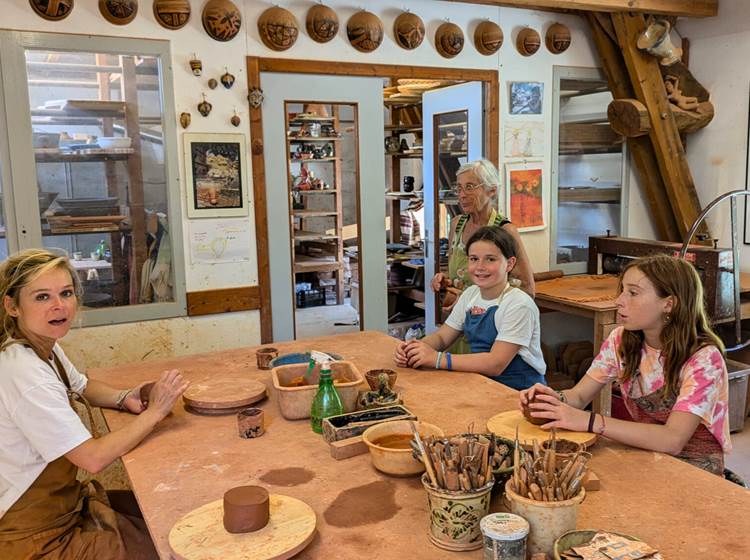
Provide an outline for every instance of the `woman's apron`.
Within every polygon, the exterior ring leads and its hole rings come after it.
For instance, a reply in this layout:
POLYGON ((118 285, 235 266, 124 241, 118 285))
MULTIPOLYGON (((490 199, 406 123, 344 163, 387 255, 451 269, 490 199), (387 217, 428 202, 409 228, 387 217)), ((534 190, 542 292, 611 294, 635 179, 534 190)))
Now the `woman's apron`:
MULTIPOLYGON (((466 253, 463 239, 463 233, 470 218, 468 214, 463 214, 457 217, 458 220, 452 241, 449 261, 448 264, 448 278, 453 282, 459 279, 463 284, 465 288, 473 284, 468 271, 468 257, 466 253)), ((471 353, 471 348, 463 335, 448 350, 454 354, 466 354, 471 353)), ((492 208, 487 225, 493 225, 499 227, 511 222, 492 208)))
MULTIPOLYGON (((702 422, 697 428, 680 453, 675 457, 716 475, 723 476, 724 466, 724 455, 721 445, 702 422)), ((623 386, 622 396, 625 404, 634 421, 643 423, 665 425, 677 399, 677 395, 673 393, 665 399, 662 388, 646 396, 633 398, 631 394, 632 388, 635 384, 635 379, 629 387, 623 386)), ((640 382, 640 379, 636 375, 636 379, 640 382)))
MULTIPOLYGON (((158 558, 142 519, 119 513, 110 508, 108 498, 102 487, 96 481, 82 483, 76 479, 77 467, 63 455, 47 465, 37 479, 0 519, 0 558, 19 560, 55 559, 66 560, 142 560, 158 558)), ((74 398, 67 375, 58 358, 54 356, 58 372, 68 391, 69 399, 74 398)))
MULTIPOLYGON (((498 334, 495 322, 495 314, 505 294, 514 288, 508 284, 494 305, 485 310, 483 314, 472 314, 471 309, 467 309, 464 325, 464 335, 470 346, 472 353, 480 353, 489 352, 496 341, 498 334)), ((518 352, 511 361, 501 373, 490 378, 505 385, 517 390, 524 390, 537 383, 546 384, 544 376, 525 362, 518 352)))

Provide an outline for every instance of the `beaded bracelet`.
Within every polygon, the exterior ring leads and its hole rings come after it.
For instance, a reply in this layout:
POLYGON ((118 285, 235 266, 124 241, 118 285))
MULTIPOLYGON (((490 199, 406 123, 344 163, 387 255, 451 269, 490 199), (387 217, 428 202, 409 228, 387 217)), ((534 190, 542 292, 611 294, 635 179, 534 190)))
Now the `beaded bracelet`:
POLYGON ((598 432, 599 435, 604 435, 605 430, 606 426, 605 418, 603 414, 600 414, 602 421, 602 425, 600 429, 598 432))
POLYGON ((559 398, 560 402, 565 403, 567 403, 567 399, 565 395, 562 390, 557 390, 555 391, 559 398))
POLYGON ((439 351, 437 355, 436 366, 435 364, 435 369, 441 369, 440 363, 441 363, 443 352, 441 351, 439 351))
POLYGON ((445 354, 447 363, 447 368, 449 371, 452 370, 452 357, 450 352, 446 352, 445 354))

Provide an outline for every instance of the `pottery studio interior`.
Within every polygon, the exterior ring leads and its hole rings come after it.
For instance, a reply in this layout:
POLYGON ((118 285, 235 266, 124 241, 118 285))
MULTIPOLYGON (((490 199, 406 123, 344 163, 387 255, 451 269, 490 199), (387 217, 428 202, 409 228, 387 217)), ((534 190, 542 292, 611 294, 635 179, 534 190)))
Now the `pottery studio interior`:
POLYGON ((234 560, 321 559, 647 560, 750 559, 750 428, 750 72, 750 11, 742 0, 65 0, 1 0, 0 27, 0 559, 234 560))

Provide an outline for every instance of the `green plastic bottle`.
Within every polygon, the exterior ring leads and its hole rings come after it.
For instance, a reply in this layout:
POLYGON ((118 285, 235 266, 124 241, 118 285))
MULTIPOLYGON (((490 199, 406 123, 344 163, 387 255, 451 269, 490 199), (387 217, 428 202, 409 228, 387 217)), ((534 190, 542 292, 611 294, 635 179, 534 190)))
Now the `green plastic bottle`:
POLYGON ((322 435, 322 420, 328 417, 343 414, 343 406, 338 393, 334 385, 329 362, 326 361, 322 363, 318 390, 313 400, 311 411, 311 426, 314 432, 322 435))

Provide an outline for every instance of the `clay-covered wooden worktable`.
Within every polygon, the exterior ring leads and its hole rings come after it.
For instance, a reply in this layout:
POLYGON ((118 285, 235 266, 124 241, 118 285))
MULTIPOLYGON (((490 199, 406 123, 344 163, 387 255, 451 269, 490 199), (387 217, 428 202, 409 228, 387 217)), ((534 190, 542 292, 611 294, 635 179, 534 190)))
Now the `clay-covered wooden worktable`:
MULTIPOLYGON (((155 377, 163 369, 178 368, 191 380, 242 374, 267 384, 271 398, 255 405, 265 410, 266 434, 253 440, 238 438, 236 416, 199 416, 186 412, 181 405, 138 447, 122 458, 161 558, 171 558, 167 537, 175 521, 193 509, 220 498, 226 490, 239 485, 258 484, 272 492, 292 496, 309 504, 318 516, 318 535, 298 558, 374 558, 389 559, 482 558, 481 550, 456 554, 436 548, 429 542, 427 498, 418 478, 396 479, 375 471, 367 454, 335 462, 323 438, 313 433, 307 420, 287 421, 281 417, 271 386, 270 371, 257 370, 253 347, 90 371, 90 376, 124 388, 155 377)), ((612 530, 638 536, 661 550, 667 558, 750 558, 750 492, 665 455, 635 450, 601 439, 593 449, 592 467, 601 480, 601 491, 590 493, 580 508, 578 527, 612 530)), ((517 406, 517 392, 477 374, 400 369, 397 386, 403 393, 405 405, 423 420, 438 425, 448 433, 464 431, 473 423, 476 430, 483 430, 489 417, 517 406)), ((362 373, 371 368, 393 367, 392 354, 398 341, 379 332, 365 332, 276 344, 281 353, 318 349, 339 353, 356 364, 362 373)), ((129 414, 108 410, 104 413, 110 427, 115 430, 133 419, 129 414)), ((493 500, 493 511, 502 507, 498 500, 493 500)))

